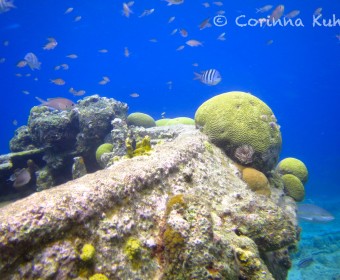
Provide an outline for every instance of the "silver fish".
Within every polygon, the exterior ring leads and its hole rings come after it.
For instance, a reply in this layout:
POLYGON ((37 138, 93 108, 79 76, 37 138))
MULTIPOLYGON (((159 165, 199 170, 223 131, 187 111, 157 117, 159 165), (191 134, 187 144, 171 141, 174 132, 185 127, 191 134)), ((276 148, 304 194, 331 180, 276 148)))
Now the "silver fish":
POLYGON ((198 79, 199 80, 203 83, 210 86, 217 85, 222 79, 222 78, 219 72, 215 69, 211 69, 201 72, 201 74, 194 72, 195 76, 194 79, 198 79))
POLYGON ((51 98, 46 101, 38 97, 35 97, 37 100, 41 102, 41 105, 46 106, 53 109, 60 110, 68 110, 72 108, 75 104, 74 102, 68 99, 59 97, 57 98, 51 98))
POLYGON ((318 206, 311 204, 299 204, 298 207, 297 216, 301 219, 310 222, 321 223, 325 223, 333 221, 335 218, 334 216, 324 209, 318 206))
POLYGON ((183 0, 166 0, 164 1, 168 2, 168 6, 173 5, 178 5, 183 3, 185 1, 183 0))
POLYGON ((40 70, 40 69, 41 61, 40 63, 37 57, 34 53, 30 52, 25 55, 24 59, 32 70, 36 69, 40 70))

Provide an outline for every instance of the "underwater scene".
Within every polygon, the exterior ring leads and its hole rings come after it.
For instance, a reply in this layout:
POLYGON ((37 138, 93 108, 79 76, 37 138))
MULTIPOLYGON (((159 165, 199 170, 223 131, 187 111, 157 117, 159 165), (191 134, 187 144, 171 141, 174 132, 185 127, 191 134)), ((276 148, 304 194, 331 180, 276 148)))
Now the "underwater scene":
POLYGON ((340 280, 340 190, 339 185, 340 157, 340 4, 336 1, 226 1, 186 0, 84 1, 76 0, 60 1, 0 0, 0 75, 1 79, 0 206, 0 279, 239 279, 340 280))

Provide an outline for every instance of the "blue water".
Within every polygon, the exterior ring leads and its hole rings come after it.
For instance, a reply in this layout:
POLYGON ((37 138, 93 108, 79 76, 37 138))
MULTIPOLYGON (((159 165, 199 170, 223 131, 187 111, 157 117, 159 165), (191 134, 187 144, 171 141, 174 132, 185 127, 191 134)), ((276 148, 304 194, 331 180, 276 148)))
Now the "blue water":
POLYGON ((274 3, 247 1, 224 1, 222 8, 210 3, 209 9, 203 6, 204 1, 187 0, 181 5, 167 6, 165 1, 136 1, 132 7, 133 13, 128 19, 122 15, 122 1, 62 1, 52 0, 38 1, 16 0, 16 8, 0 15, 0 57, 6 60, 0 64, 1 118, 1 131, 0 154, 9 153, 9 141, 17 127, 26 124, 30 108, 38 104, 35 96, 42 98, 65 97, 75 101, 79 99, 68 92, 70 87, 86 90, 86 95, 98 94, 128 103, 130 112, 140 111, 159 119, 164 111, 169 118, 182 116, 193 117, 197 108, 205 101, 215 95, 233 90, 250 92, 268 104, 275 114, 281 127, 283 141, 282 158, 289 156, 299 158, 307 165, 310 176, 306 186, 307 198, 323 197, 324 202, 328 197, 339 198, 340 142, 339 110, 340 92, 339 80, 340 66, 340 40, 335 36, 340 34, 340 22, 331 27, 313 26, 313 13, 318 6, 323 8, 323 19, 330 19, 334 16, 340 21, 340 5, 335 1, 285 1, 281 3, 274 3), (238 27, 234 20, 242 14, 247 19, 268 15, 255 13, 256 9, 267 4, 285 4, 285 11, 300 10, 299 16, 305 27, 238 27), (222 76, 222 83, 210 87, 194 79, 194 71, 199 72, 211 68, 217 68, 222 76), (225 10, 228 24, 222 27, 212 26, 201 31, 198 26, 207 17, 213 18, 218 10, 225 10), (29 52, 34 52, 42 63, 41 70, 32 71, 27 67, 19 68, 15 65, 29 52), (186 47, 180 51, 175 50, 189 39, 195 39, 203 42, 203 47, 186 47), (59 42, 55 49, 48 51, 43 49, 48 37, 53 37, 59 42), (169 35, 176 28, 185 28, 190 35, 183 39, 179 34, 169 35), (67 82, 64 86, 53 85, 49 79, 62 78, 67 82), (69 64, 69 70, 54 70, 55 66, 64 63, 69 64), (139 18, 144 10, 154 8, 154 14, 139 18), (98 85, 103 76, 108 76, 111 81, 105 85, 98 85), (221 41, 216 39, 223 31, 227 40, 221 41), (130 50, 130 57, 123 56, 125 46, 130 50), (75 8, 70 14, 63 14, 69 6, 75 8), (78 59, 65 58, 70 54, 78 54, 78 59), (140 96, 136 99, 129 95, 136 91, 140 96), (167 22, 172 15, 176 17, 172 23, 167 22), (99 49, 107 49, 108 53, 99 53, 99 49), (80 21, 74 22, 76 16, 82 16, 80 21), (24 77, 17 77, 16 73, 22 73, 24 77), (149 39, 158 39, 155 44, 149 39), (3 45, 3 41, 8 41, 8 46, 3 45), (167 85, 172 81, 172 89, 167 85), (192 65, 198 62, 198 68, 192 65), (23 90, 30 92, 24 95, 23 90))

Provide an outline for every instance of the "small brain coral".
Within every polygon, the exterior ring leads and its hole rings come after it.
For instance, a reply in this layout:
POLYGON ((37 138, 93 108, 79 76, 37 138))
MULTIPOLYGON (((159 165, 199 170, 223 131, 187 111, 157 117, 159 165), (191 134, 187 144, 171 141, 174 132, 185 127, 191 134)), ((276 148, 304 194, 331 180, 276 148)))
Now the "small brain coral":
POLYGON ((155 120, 150 116, 146 114, 138 112, 137 112, 130 114, 127 118, 127 124, 129 125, 140 126, 146 128, 155 127, 156 125, 155 120))
POLYGON ((288 196, 292 197, 295 201, 299 202, 303 200, 305 196, 305 190, 303 185, 301 181, 295 176, 291 174, 286 174, 281 177, 284 184, 285 190, 288 196))
POLYGON ((246 158, 247 163, 251 160, 250 166, 263 171, 269 171, 276 165, 281 148, 282 142, 280 130, 272 111, 265 103, 256 97, 248 93, 236 91, 224 93, 212 98, 203 103, 197 110, 195 116, 196 126, 202 130, 210 139, 215 144, 220 147, 232 158, 241 164, 244 157, 244 151, 236 151, 240 147, 251 147, 248 151, 248 155, 253 154, 250 158, 246 158))
POLYGON ((250 189, 259 194, 270 196, 271 192, 270 190, 270 186, 267 178, 263 173, 253 168, 244 168, 242 171, 242 179, 247 183, 250 188, 250 189))
POLYGON ((95 249, 93 245, 89 244, 85 244, 82 249, 80 256, 80 259, 84 261, 88 261, 92 260, 95 254, 95 249))
POLYGON ((307 182, 308 178, 308 171, 304 163, 301 161, 295 158, 285 158, 278 163, 277 170, 281 175, 287 174, 291 174, 297 177, 304 184, 307 182))
POLYGON ((105 143, 101 145, 97 148, 96 153, 96 159, 99 164, 101 161, 101 157, 104 153, 108 153, 112 152, 113 146, 113 145, 109 143, 105 143))

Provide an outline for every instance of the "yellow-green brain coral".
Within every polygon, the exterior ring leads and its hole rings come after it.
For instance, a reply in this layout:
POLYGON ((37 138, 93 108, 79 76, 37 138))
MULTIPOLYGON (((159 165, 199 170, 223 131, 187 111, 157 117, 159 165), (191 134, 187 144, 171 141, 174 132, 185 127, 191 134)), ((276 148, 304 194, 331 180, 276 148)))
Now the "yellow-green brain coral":
POLYGON ((156 125, 155 120, 150 116, 146 114, 138 112, 130 114, 127 118, 127 124, 129 125, 140 126, 146 128, 155 127, 156 125))
POLYGON ((92 275, 94 276, 89 277, 89 280, 108 280, 108 279, 105 275, 97 273, 97 274, 92 275))
POLYGON ((203 103, 197 110, 195 116, 196 126, 200 128, 210 139, 215 144, 220 147, 233 159, 242 164, 246 164, 262 171, 267 171, 272 169, 277 162, 281 148, 282 142, 280 130, 272 111, 265 103, 256 97, 248 93, 236 91, 224 93, 212 98, 203 103), (251 157, 245 162, 239 159, 247 158, 246 156, 251 157))
POLYGON ((285 174, 291 174, 295 176, 300 179, 300 181, 304 184, 307 182, 308 178, 308 171, 304 163, 301 161, 295 158, 286 158, 279 162, 277 169, 278 170, 280 174, 284 175, 285 174))
POLYGON ((113 145, 109 143, 105 143, 101 145, 97 148, 96 153, 96 159, 99 164, 100 162, 101 157, 104 153, 108 153, 112 152, 113 146, 113 145))
POLYGON ((85 244, 82 249, 80 256, 80 259, 84 261, 88 261, 92 260, 95 254, 95 249, 93 245, 89 244, 85 244))
POLYGON ((295 176, 291 174, 286 174, 281 177, 284 184, 285 189, 286 193, 296 201, 299 202, 303 200, 305 196, 305 190, 303 185, 301 181, 295 176))

